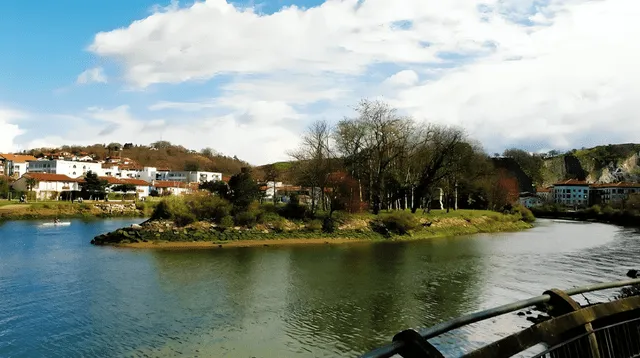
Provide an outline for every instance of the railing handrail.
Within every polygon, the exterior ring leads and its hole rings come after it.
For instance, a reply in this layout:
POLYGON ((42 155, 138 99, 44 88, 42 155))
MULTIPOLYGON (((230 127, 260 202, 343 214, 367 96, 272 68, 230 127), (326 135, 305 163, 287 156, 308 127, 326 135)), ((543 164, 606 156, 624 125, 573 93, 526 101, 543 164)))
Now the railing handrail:
MULTIPOLYGON (((419 329, 418 333, 426 339, 432 338, 457 328, 470 324, 476 323, 484 320, 529 307, 548 302, 552 296, 546 294, 492 308, 465 315, 436 325, 428 328, 419 329)), ((634 279, 601 283, 584 286, 568 289, 564 291, 568 296, 607 289, 640 284, 640 278, 634 279)), ((404 346, 403 342, 397 341, 364 354, 359 358, 385 358, 390 357, 399 352, 404 346)))

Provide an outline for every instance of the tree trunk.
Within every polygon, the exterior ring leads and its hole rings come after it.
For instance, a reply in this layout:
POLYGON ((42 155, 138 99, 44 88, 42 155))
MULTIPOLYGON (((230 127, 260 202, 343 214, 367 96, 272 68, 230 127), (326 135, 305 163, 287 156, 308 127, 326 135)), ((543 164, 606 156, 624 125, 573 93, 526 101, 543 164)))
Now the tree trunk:
POLYGON ((455 184, 454 195, 454 210, 458 210, 458 184, 456 180, 455 184))
POLYGON ((273 193, 273 204, 276 205, 277 203, 277 197, 276 193, 277 195, 276 183, 274 179, 273 190, 274 188, 273 193))

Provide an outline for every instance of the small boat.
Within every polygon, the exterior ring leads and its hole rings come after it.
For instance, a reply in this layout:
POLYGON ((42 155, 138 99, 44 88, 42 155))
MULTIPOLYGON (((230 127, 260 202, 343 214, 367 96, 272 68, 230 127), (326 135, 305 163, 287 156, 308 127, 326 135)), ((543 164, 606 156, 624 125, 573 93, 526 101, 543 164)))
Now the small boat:
POLYGON ((42 226, 67 226, 71 225, 71 222, 48 222, 50 223, 44 223, 40 225, 42 226))

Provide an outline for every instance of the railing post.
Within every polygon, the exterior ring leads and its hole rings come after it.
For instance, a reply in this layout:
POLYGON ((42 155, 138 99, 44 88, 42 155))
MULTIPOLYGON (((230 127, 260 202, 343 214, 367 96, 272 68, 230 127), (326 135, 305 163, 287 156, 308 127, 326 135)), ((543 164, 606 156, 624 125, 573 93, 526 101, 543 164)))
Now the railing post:
MULTIPOLYGON (((576 311, 580 310, 582 308, 579 304, 563 291, 556 289, 552 289, 544 292, 544 294, 547 294, 551 297, 548 303, 552 308, 550 312, 550 316, 556 317, 576 311)), ((596 358, 600 358, 599 350, 597 340, 595 335, 593 332, 593 327, 591 323, 584 324, 584 327, 586 332, 591 334, 588 335, 589 345, 591 353, 591 357, 596 358)))
POLYGON ((393 342, 400 341, 404 343, 402 350, 398 353, 404 358, 444 358, 444 356, 430 343, 416 331, 412 329, 408 329, 397 334, 393 338, 393 342))

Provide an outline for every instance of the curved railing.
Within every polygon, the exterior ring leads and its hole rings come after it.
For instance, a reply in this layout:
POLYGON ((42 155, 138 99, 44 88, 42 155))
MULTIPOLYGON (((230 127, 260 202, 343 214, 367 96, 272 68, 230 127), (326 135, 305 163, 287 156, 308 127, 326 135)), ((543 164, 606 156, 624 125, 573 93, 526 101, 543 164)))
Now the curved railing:
MULTIPOLYGON (((364 354, 361 358, 383 358, 398 355, 405 358, 424 357, 444 357, 428 340, 455 329, 491 318, 530 307, 546 304, 554 308, 550 311, 551 319, 532 326, 526 329, 466 354, 464 357, 510 357, 542 343, 547 347, 559 347, 580 337, 588 342, 587 349, 582 342, 582 350, 578 351, 576 356, 600 358, 607 357, 640 357, 640 345, 635 352, 633 347, 629 346, 626 355, 610 355, 606 350, 612 351, 611 342, 606 337, 599 339, 597 332, 608 326, 614 327, 618 322, 634 322, 638 326, 640 315, 640 295, 605 303, 582 307, 570 296, 589 292, 640 284, 640 278, 622 281, 603 283, 569 289, 564 291, 553 289, 545 292, 539 296, 467 315, 427 328, 416 330, 406 330, 393 337, 392 343, 364 354)), ((557 351, 549 350, 544 357, 573 357, 573 355, 563 355, 557 351)), ((635 329, 635 342, 640 342, 640 329, 635 329)))

